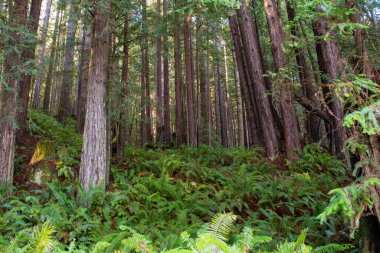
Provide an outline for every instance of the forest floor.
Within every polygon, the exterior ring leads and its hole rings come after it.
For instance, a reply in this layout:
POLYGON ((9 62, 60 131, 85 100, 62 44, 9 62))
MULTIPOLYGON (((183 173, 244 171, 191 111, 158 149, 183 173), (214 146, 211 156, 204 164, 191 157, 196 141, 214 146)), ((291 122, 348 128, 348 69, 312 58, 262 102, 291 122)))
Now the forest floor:
MULTIPOLYGON (((96 188, 87 193, 83 192, 77 181, 81 144, 81 136, 75 133, 73 121, 64 126, 48 115, 35 112, 30 112, 29 135, 16 152, 16 185, 13 196, 4 197, 0 204, 0 248, 9 246, 13 239, 19 237, 21 233, 48 221, 54 228, 54 238, 61 249, 68 249, 70 244, 72 248, 84 250, 66 252, 87 252, 100 242, 106 242, 108 246, 102 252, 112 252, 125 249, 125 238, 131 235, 129 228, 147 236, 156 249, 174 248, 182 245, 180 233, 186 231, 193 236, 217 213, 231 212, 237 215, 236 225, 231 229, 234 235, 244 227, 251 227, 256 234, 274 238, 264 246, 266 250, 275 248, 278 243, 287 240, 295 240, 304 229, 308 229, 307 245, 318 246, 334 242, 346 244, 349 228, 341 220, 333 219, 327 224, 322 224, 315 218, 327 205, 329 191, 345 184, 348 179, 342 163, 314 145, 305 147, 299 160, 292 162, 282 160, 270 161, 262 157, 260 149, 226 148, 219 147, 211 148, 204 146, 197 148, 184 147, 176 150, 151 150, 132 148, 126 150, 124 160, 113 160, 109 186, 106 192, 96 188), (39 169, 28 164, 40 141, 51 143, 54 147, 54 162, 49 161, 52 174, 40 185, 28 182, 29 176, 24 175, 39 169)), ((17 247, 26 242, 16 240, 17 247)))

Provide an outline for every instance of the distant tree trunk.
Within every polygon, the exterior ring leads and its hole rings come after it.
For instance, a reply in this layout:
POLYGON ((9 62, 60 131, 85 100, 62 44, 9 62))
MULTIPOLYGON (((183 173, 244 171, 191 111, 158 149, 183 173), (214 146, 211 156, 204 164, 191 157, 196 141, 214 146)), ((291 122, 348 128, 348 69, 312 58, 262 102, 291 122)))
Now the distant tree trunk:
MULTIPOLYGON (((263 142, 268 156, 273 157, 278 154, 279 145, 276 132, 276 127, 273 116, 269 99, 266 95, 265 81, 263 77, 263 68, 260 59, 260 51, 255 28, 248 11, 243 4, 237 12, 241 19, 239 23, 240 33, 242 44, 244 49, 245 67, 250 79, 252 83, 250 84, 252 88, 254 96, 252 99, 255 100, 257 111, 259 111, 258 116, 262 133, 263 142)), ((249 121, 256 120, 249 117, 249 121)))
MULTIPOLYGON (((30 93, 31 86, 32 80, 32 76, 29 74, 23 74, 22 78, 19 85, 19 105, 20 109, 17 114, 17 121, 19 129, 17 135, 18 140, 21 140, 25 133, 25 126, 27 117, 30 93)), ((40 16, 42 0, 32 0, 31 5, 30 13, 28 19, 28 27, 30 31, 34 34, 34 38, 37 39, 38 24, 40 16)), ((33 60, 35 58, 35 54, 36 44, 32 44, 22 53, 22 58, 25 62, 29 60, 33 60)))
MULTIPOLYGON (((157 45, 156 52, 156 56, 157 60, 156 67, 156 126, 157 142, 163 142, 164 138, 164 126, 163 103, 163 87, 162 83, 163 81, 162 76, 163 72, 162 55, 162 39, 161 34, 160 32, 157 36, 156 47, 157 45)), ((156 10, 158 18, 159 17, 161 17, 161 1, 157 0, 157 6, 156 10)))
POLYGON ((199 62, 199 76, 200 82, 199 80, 200 92, 200 144, 210 145, 210 133, 211 129, 210 128, 211 124, 210 119, 210 108, 209 110, 210 104, 210 90, 208 86, 208 78, 207 67, 208 69, 207 56, 208 58, 207 50, 203 49, 200 53, 199 62))
POLYGON ((65 11, 63 11, 60 21, 59 26, 57 44, 57 53, 56 58, 54 62, 54 67, 53 72, 55 73, 52 87, 51 92, 50 106, 50 110, 52 114, 56 114, 58 106, 59 101, 58 96, 58 89, 59 89, 62 78, 62 73, 63 65, 62 60, 64 56, 64 50, 62 50, 64 37, 65 37, 65 33, 61 32, 64 25, 62 23, 65 11))
MULTIPOLYGON (((17 96, 17 92, 19 88, 19 80, 16 78, 17 74, 13 71, 19 71, 18 67, 21 62, 21 60, 17 53, 13 49, 9 54, 5 56, 4 72, 6 75, 5 79, 8 85, 9 89, 3 90, 0 96, 2 103, 0 114, 0 147, 1 145, 0 154, 0 184, 7 184, 12 185, 13 181, 14 165, 15 140, 16 132, 15 119, 16 121, 17 96)), ((27 0, 16 1, 10 13, 10 22, 13 28, 14 27, 20 28, 25 25, 27 12, 28 2, 27 0)), ((14 41, 12 42, 12 46, 18 46, 22 41, 23 32, 18 32, 13 35, 14 41)))
MULTIPOLYGON (((174 56, 175 64, 174 62, 175 76, 175 97, 176 107, 175 105, 176 114, 175 112, 176 118, 175 126, 176 132, 176 147, 180 146, 186 143, 186 139, 185 130, 183 127, 184 123, 183 102, 183 95, 182 97, 183 92, 182 65, 181 67, 182 57, 181 48, 180 41, 181 43, 180 29, 180 25, 178 13, 175 13, 175 21, 174 44, 174 56)), ((176 0, 176 6, 178 5, 176 0)))
POLYGON ((225 73, 225 81, 226 79, 225 86, 225 101, 226 113, 227 129, 228 147, 233 147, 235 144, 235 139, 233 121, 232 107, 231 103, 230 94, 230 86, 228 69, 229 69, 228 65, 226 45, 224 43, 223 48, 224 61, 225 73))
POLYGON ((280 84, 280 90, 281 94, 280 99, 280 105, 283 123, 286 154, 289 159, 296 159, 298 156, 297 149, 301 148, 300 142, 298 120, 294 105, 294 98, 293 89, 290 83, 282 77, 282 71, 288 68, 288 63, 284 51, 284 43, 285 37, 282 28, 282 22, 275 0, 264 0, 264 3, 270 35, 271 45, 275 68, 278 75, 277 78, 280 84))
MULTIPOLYGON (((172 141, 171 126, 171 119, 170 104, 169 81, 169 58, 168 41, 167 28, 165 27, 163 38, 164 43, 163 48, 163 54, 164 52, 163 61, 163 72, 164 76, 163 80, 164 98, 164 138, 165 142, 167 145, 171 145, 172 141)), ((163 16, 166 20, 167 16, 167 0, 163 0, 163 16)))
MULTIPOLYGON (((328 77, 328 80, 324 80, 325 83, 330 83, 339 78, 343 70, 343 63, 340 57, 338 44, 335 31, 330 29, 327 22, 323 17, 319 17, 314 23, 313 26, 314 32, 318 39, 317 43, 317 53, 320 70, 328 77), (329 35, 328 39, 319 39, 319 38, 329 35)), ((330 135, 331 152, 339 158, 345 158, 348 163, 349 160, 348 154, 343 152, 343 145, 347 138, 346 129, 342 125, 344 114, 344 109, 342 104, 335 95, 325 89, 325 100, 330 101, 329 104, 330 109, 335 116, 333 118, 333 124, 330 135)))
POLYGON ((184 24, 184 40, 185 56, 186 78, 187 100, 187 110, 188 132, 188 145, 192 147, 195 146, 197 142, 196 137, 196 126, 194 104, 194 100, 193 95, 194 91, 194 72, 193 59, 192 44, 191 27, 192 21, 192 17, 193 16, 189 15, 185 17, 184 24))
MULTIPOLYGON (((315 96, 316 92, 313 83, 313 78, 310 72, 308 67, 304 49, 302 48, 296 48, 296 59, 298 67, 299 77, 303 88, 303 92, 306 97, 315 104, 319 104, 315 96)), ((306 125, 307 127, 307 131, 308 139, 312 142, 317 142, 321 140, 320 131, 320 125, 321 121, 313 112, 308 112, 306 125)), ((289 21, 294 22, 295 16, 295 12, 291 2, 287 1, 287 10, 289 21)), ((291 30, 292 35, 296 37, 300 36, 299 30, 297 27, 297 23, 293 23, 293 26, 291 30)))
POLYGON ((82 54, 81 67, 80 65, 81 72, 78 90, 77 114, 76 119, 76 129, 79 133, 83 133, 84 129, 85 118, 86 112, 86 105, 88 89, 87 88, 89 80, 89 71, 90 57, 90 53, 92 38, 91 39, 92 31, 92 27, 91 23, 86 20, 84 23, 84 28, 83 39, 82 43, 83 43, 82 51, 81 56, 82 54))
POLYGON ((143 0, 143 10, 142 14, 144 38, 144 72, 145 84, 145 102, 146 109, 145 113, 146 119, 144 123, 145 125, 146 137, 146 141, 151 143, 152 141, 153 143, 152 126, 152 121, 151 104, 150 81, 150 74, 149 53, 149 41, 148 37, 147 16, 147 4, 146 0, 143 0))
POLYGON ((141 106, 140 121, 140 143, 143 148, 146 143, 148 138, 147 137, 146 123, 147 119, 146 114, 146 99, 147 101, 146 94, 146 86, 145 81, 146 83, 145 74, 145 57, 144 46, 142 43, 141 48, 141 74, 140 78, 141 82, 141 101, 140 108, 141 106))
POLYGON ((80 174, 80 180, 85 190, 88 191, 93 186, 101 185, 104 190, 106 185, 107 149, 107 129, 106 100, 106 89, 108 73, 110 45, 109 41, 110 33, 110 28, 108 23, 108 19, 100 8, 96 8, 94 19, 93 40, 90 71, 88 87, 88 95, 85 122, 84 139, 81 159, 80 174))
POLYGON ((75 37, 77 22, 75 15, 75 10, 74 3, 70 3, 70 12, 69 19, 67 25, 67 30, 65 51, 65 55, 63 76, 58 113, 58 119, 63 122, 70 116, 71 110, 71 96, 73 84, 73 77, 74 57, 75 41, 75 37))
MULTIPOLYGON (((48 112, 50 108, 50 98, 52 82, 53 72, 53 68, 55 68, 55 62, 57 58, 57 56, 56 52, 59 45, 57 42, 57 34, 59 29, 58 28, 61 22, 62 16, 60 11, 58 7, 57 10, 55 25, 54 28, 50 54, 49 61, 48 73, 47 73, 45 89, 44 95, 43 108, 44 112, 48 112)), ((42 81, 42 73, 38 73, 41 74, 41 83, 42 81)), ((38 79, 37 77, 36 86, 37 84, 38 79)))
POLYGON ((240 78, 239 71, 236 64, 236 60, 235 51, 233 51, 234 66, 235 80, 236 99, 237 113, 237 125, 238 129, 237 138, 237 145, 242 147, 245 145, 244 142, 244 121, 243 108, 243 104, 241 90, 240 78))
POLYGON ((42 82, 44 66, 45 48, 46 50, 47 35, 50 17, 50 13, 52 0, 47 0, 46 6, 45 15, 42 31, 42 44, 38 54, 38 58, 37 63, 38 71, 35 84, 33 103, 33 107, 34 109, 38 109, 40 105, 40 91, 42 82))
MULTIPOLYGON (((123 48, 123 59, 122 70, 121 83, 122 87, 121 96, 122 103, 125 103, 128 93, 128 88, 129 66, 129 45, 128 40, 129 36, 129 27, 128 16, 126 16, 124 23, 124 32, 123 36, 124 41, 123 48)), ((123 108, 120 113, 120 117, 119 134, 117 141, 117 158, 123 158, 127 140, 128 130, 128 125, 127 114, 124 112, 127 108, 123 108)), ((128 108, 128 112, 132 111, 128 108)))

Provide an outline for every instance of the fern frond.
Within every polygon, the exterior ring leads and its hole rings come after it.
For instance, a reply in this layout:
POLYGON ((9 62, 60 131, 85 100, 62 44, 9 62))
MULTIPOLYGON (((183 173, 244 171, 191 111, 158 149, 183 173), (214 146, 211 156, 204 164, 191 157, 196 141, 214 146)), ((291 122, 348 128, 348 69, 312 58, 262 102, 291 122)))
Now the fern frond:
POLYGON ((349 244, 339 244, 331 243, 333 244, 329 244, 315 248, 312 252, 313 253, 328 253, 332 252, 345 251, 353 247, 349 244))
POLYGON ((233 224, 236 220, 237 216, 232 213, 220 213, 216 215, 215 215, 209 223, 207 229, 207 233, 210 234, 223 241, 227 241, 233 224))
POLYGON ((55 227, 51 225, 49 221, 48 221, 43 224, 41 228, 37 227, 35 227, 33 233, 33 237, 31 241, 31 244, 34 249, 34 253, 46 253, 52 248, 54 244, 53 237, 53 233, 55 233, 55 227))

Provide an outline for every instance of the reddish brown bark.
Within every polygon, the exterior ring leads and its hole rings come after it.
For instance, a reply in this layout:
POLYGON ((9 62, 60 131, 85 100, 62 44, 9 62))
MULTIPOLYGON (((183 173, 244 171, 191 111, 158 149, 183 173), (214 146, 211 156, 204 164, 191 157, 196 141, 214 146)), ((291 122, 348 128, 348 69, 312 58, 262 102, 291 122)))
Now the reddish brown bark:
POLYGON ((191 28, 192 20, 192 16, 188 15, 190 16, 185 17, 184 24, 184 36, 185 58, 186 80, 187 102, 188 139, 188 146, 196 146, 197 141, 196 138, 196 126, 193 93, 194 95, 194 71, 193 62, 192 43, 191 28))
MULTIPOLYGON (((20 109, 17 114, 17 121, 19 129, 17 135, 18 140, 22 140, 21 139, 25 133, 25 126, 27 117, 29 101, 30 98, 29 95, 31 89, 32 77, 30 74, 24 74, 19 84, 19 99, 18 104, 19 102, 20 109)), ((42 0, 32 0, 31 5, 30 13, 28 19, 28 26, 29 30, 33 33, 35 38, 37 38, 38 24, 40 16, 42 0)), ((26 61, 35 59, 35 54, 36 44, 32 44, 34 45, 29 45, 27 49, 22 53, 22 58, 26 61)))
MULTIPOLYGON (((250 86, 254 94, 253 98, 255 101, 258 114, 259 125, 260 125, 262 132, 262 138, 268 156, 272 157, 278 154, 279 145, 276 132, 276 127, 269 100, 266 94, 265 81, 263 77, 263 68, 260 59, 260 52, 257 39, 256 30, 252 21, 252 19, 246 7, 243 4, 237 12, 238 16, 242 19, 239 20, 240 35, 244 52, 245 64, 245 68, 249 76, 250 81, 250 86)), ((248 119, 252 121, 256 119, 248 119)))
MULTIPOLYGON (((16 51, 12 51, 7 55, 5 57, 4 72, 6 81, 8 85, 9 89, 3 90, 0 95, 1 102, 0 121, 0 184, 7 184, 12 185, 13 181, 14 167, 14 158, 16 131, 16 123, 17 93, 19 89, 19 81, 17 78, 21 60, 16 51)), ((26 22, 28 2, 27 0, 16 1, 10 13, 10 22, 13 27, 21 28, 26 22)), ((11 46, 19 46, 22 42, 23 32, 19 32, 13 34, 14 40, 11 46)))
POLYGON ((106 170, 107 166, 107 128, 106 103, 106 90, 108 74, 110 43, 110 28, 108 24, 108 19, 101 9, 97 8, 94 19, 93 42, 91 53, 91 62, 89 80, 87 105, 83 146, 81 159, 80 174, 80 181, 86 191, 92 187, 100 185, 104 190, 107 180, 107 174, 106 170))
POLYGON ((294 159, 298 157, 297 149, 301 148, 299 133, 298 121, 294 105, 294 98, 292 84, 282 77, 283 73, 288 67, 288 63, 284 51, 284 43, 285 37, 282 28, 282 22, 275 0, 264 0, 265 9, 270 36, 271 45, 275 68, 278 75, 277 77, 280 87, 280 104, 284 133, 286 154, 289 159, 294 159))

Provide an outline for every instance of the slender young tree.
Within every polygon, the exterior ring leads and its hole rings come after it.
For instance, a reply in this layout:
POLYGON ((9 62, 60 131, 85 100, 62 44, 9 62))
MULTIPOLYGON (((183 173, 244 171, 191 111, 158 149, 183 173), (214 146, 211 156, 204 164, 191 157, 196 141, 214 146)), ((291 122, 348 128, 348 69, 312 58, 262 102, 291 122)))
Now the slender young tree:
POLYGON ((95 6, 93 36, 92 34, 93 42, 91 49, 91 61, 88 88, 88 93, 83 142, 80 170, 80 181, 87 192, 91 187, 100 185, 104 190, 107 181, 106 177, 107 157, 107 129, 106 100, 106 90, 108 74, 110 43, 110 28, 108 19, 103 10, 98 6, 96 1, 95 6))
MULTIPOLYGON (((2 100, 0 114, 0 143, 1 147, 0 152, 0 184, 7 184, 12 185, 13 181, 14 165, 15 140, 16 136, 16 123, 17 93, 19 89, 19 82, 18 73, 21 60, 15 49, 13 50, 5 56, 5 62, 4 69, 5 79, 9 89, 2 90, 0 99, 2 100)), ((27 12, 28 2, 27 0, 20 0, 15 2, 10 14, 10 23, 12 27, 19 28, 25 25, 27 12)), ((14 35, 13 47, 17 42, 16 46, 18 46, 22 43, 23 31, 17 31, 14 35)))

